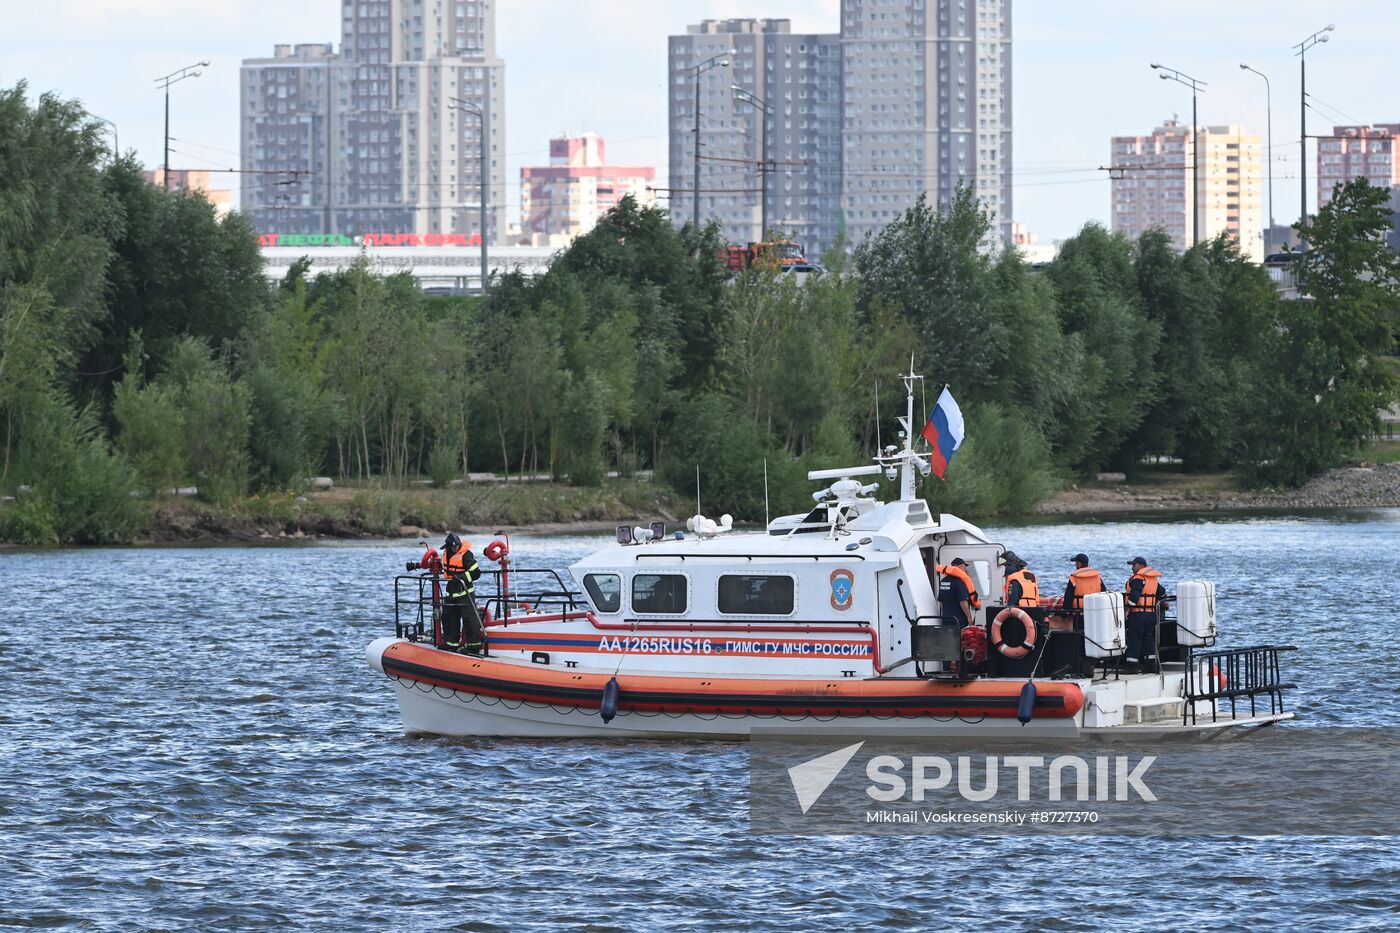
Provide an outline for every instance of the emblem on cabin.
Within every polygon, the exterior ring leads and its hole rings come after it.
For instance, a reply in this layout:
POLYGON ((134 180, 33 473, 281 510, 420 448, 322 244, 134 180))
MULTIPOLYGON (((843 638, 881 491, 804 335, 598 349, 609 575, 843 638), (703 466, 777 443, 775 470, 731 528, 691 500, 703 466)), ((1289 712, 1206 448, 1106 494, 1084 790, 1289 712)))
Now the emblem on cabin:
POLYGON ((832 608, 842 612, 851 608, 854 581, 853 572, 847 569, 838 569, 833 571, 830 577, 831 593, 830 601, 832 608))

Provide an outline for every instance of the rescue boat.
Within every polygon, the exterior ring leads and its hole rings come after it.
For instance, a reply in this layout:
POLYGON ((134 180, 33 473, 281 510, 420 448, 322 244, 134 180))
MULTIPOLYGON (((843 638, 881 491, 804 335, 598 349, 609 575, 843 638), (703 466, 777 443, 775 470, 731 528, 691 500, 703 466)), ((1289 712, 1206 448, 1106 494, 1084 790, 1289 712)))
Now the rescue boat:
POLYGON ((929 453, 916 450, 913 427, 915 375, 910 373, 901 447, 888 446, 868 465, 808 473, 821 484, 810 513, 778 517, 756 531, 735 531, 731 517, 692 516, 685 529, 619 526, 615 540, 570 567, 571 582, 555 569, 516 568, 507 538, 490 543, 482 555, 497 566, 484 571, 475 596, 485 635, 479 654, 464 654, 443 644, 441 561, 431 547, 395 583, 395 634, 368 645, 367 662, 393 684, 406 732, 455 736, 744 737, 764 727, 916 734, 1034 734, 1148 737, 1255 727, 1289 719, 1279 658, 1290 646, 1217 647, 1214 584, 1187 580, 1156 605, 1158 660, 1147 672, 1126 667, 1123 595, 1103 592, 1086 598, 1081 617, 1043 600, 1040 607, 1002 606, 1004 549, 976 526, 950 514, 934 516, 916 488, 931 472, 929 453), (958 557, 982 600, 971 625, 939 615, 938 577, 958 557), (897 484, 897 499, 876 499, 880 477, 897 484))

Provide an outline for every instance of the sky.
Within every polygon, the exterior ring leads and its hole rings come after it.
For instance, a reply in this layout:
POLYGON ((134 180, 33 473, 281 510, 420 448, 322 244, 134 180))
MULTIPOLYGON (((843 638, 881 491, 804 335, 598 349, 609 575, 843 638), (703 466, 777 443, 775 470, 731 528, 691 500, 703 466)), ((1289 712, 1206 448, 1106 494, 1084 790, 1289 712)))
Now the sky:
MULTIPOLYGON (((1108 221, 1109 187, 1105 172, 1111 135, 1145 134, 1172 115, 1190 120, 1190 90, 1159 78, 1148 66, 1157 61, 1208 83, 1198 103, 1201 124, 1237 123, 1263 136, 1266 128, 1265 81, 1238 67, 1242 61, 1268 75, 1272 86, 1274 215, 1281 224, 1298 216, 1299 66, 1291 47, 1331 22, 1336 31, 1308 53, 1309 133, 1326 132, 1337 123, 1400 122, 1399 4, 1391 0, 1012 0, 1014 216, 1045 242, 1071 235, 1089 220, 1108 221)), ((32 93, 56 91, 117 125, 121 145, 152 167, 161 162, 163 100, 152 79, 202 59, 211 63, 201 76, 174 86, 171 99, 172 168, 236 168, 238 163, 238 69, 243 58, 268 56, 276 43, 339 41, 339 0, 0 0, 0 87, 27 80, 32 93)), ((548 139, 562 132, 594 131, 606 138, 609 162, 656 165, 660 179, 666 176, 666 38, 703 19, 744 16, 791 18, 794 31, 838 32, 839 0, 498 0, 497 43, 506 66, 508 212, 517 218, 519 166, 546 163, 548 139)))

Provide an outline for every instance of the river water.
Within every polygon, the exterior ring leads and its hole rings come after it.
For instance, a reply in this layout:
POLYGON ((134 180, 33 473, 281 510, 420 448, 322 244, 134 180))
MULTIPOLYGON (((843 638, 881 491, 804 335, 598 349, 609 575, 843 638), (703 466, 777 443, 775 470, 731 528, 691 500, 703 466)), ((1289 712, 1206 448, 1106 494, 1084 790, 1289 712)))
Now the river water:
MULTIPOLYGON (((365 643, 392 630, 391 578, 418 547, 400 542, 279 548, 0 552, 0 927, 71 927, 89 930, 664 930, 1030 929, 1375 928, 1400 926, 1400 859, 1393 839, 1153 839, 877 837, 763 837, 747 828, 747 746, 721 743, 431 739, 404 737, 389 684, 362 660, 365 643)), ((1390 726, 1400 708, 1397 672, 1400 510, 1342 515, 1032 525, 995 530, 1054 589, 1080 549, 1115 583, 1139 553, 1174 581, 1197 576, 1218 580, 1223 644, 1292 643, 1301 649, 1286 661, 1302 687, 1291 703, 1307 725, 1390 726)), ((562 567, 606 538, 515 536, 513 550, 522 564, 562 567)))

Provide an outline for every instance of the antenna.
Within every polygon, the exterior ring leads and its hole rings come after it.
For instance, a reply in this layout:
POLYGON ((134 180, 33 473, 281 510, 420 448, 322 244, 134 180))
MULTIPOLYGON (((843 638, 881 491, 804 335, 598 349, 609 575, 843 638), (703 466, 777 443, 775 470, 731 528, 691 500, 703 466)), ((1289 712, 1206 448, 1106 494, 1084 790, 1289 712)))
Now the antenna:
POLYGON ((697 503, 696 514, 698 515, 702 514, 701 510, 700 485, 700 468, 698 464, 696 466, 696 495, 697 503))
POLYGON ((875 380, 875 409, 877 444, 876 457, 883 456, 883 448, 881 444, 880 431, 879 404, 879 390, 878 377, 875 380))
POLYGON ((770 522, 769 507, 768 473, 766 456, 763 461, 764 473, 765 516, 765 532, 770 522))
POLYGON ((921 412, 927 420, 929 416, 929 411, 926 399, 926 380, 920 380, 921 394, 921 403, 922 407, 921 412))

